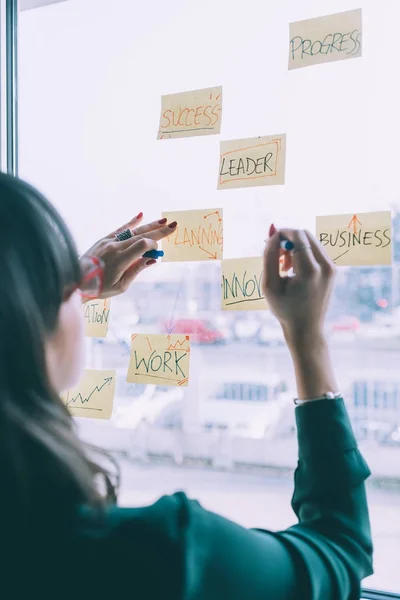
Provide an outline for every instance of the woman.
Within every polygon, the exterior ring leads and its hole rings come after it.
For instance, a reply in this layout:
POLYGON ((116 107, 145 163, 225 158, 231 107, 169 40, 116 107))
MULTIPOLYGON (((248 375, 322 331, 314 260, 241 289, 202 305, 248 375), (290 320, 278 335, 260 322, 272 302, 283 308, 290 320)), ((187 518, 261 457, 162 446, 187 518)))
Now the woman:
POLYGON ((293 505, 300 523, 280 533, 246 529, 207 511, 181 493, 165 497, 150 507, 123 509, 108 503, 98 490, 101 477, 107 482, 108 497, 113 497, 111 483, 104 469, 94 463, 92 449, 86 449, 76 437, 73 422, 59 397, 61 391, 75 384, 82 370, 82 315, 80 290, 88 292, 101 274, 99 258, 105 263, 102 298, 122 292, 149 260, 140 257, 176 226, 162 221, 139 227, 140 215, 125 227, 133 231, 133 237, 119 243, 114 233, 97 243, 80 262, 72 238, 54 208, 31 186, 0 174, 0 455, 2 492, 0 496, 2 555, 1 598, 46 598, 217 600, 261 599, 290 600, 359 598, 360 580, 371 573, 371 541, 364 483, 370 472, 357 449, 342 399, 332 397, 338 391, 322 330, 333 278, 333 266, 313 237, 301 231, 272 231, 266 248, 263 288, 269 304, 282 325, 293 360, 301 405, 296 408, 299 448, 293 505), (294 242, 293 265, 295 278, 281 278, 279 271, 281 237, 294 242), (83 274, 82 264, 93 265, 83 274))

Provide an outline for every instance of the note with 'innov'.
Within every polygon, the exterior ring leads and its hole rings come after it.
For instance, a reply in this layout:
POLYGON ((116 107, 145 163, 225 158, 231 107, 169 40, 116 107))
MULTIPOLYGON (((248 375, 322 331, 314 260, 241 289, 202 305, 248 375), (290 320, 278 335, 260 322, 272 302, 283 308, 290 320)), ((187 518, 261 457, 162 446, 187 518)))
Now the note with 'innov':
POLYGON ((185 334, 133 334, 131 337, 132 341, 130 362, 128 372, 127 381, 131 383, 178 386, 187 387, 189 379, 190 349, 190 336, 185 334))
POLYGON ((268 307, 262 291, 263 261, 263 257, 249 257, 251 258, 224 259, 221 264, 222 268, 221 295, 223 310, 238 310, 242 311, 253 310, 266 310, 268 307))
POLYGON ((158 135, 158 139, 167 139, 208 135, 219 134, 221 127, 222 105, 222 87, 207 88, 162 96, 162 104, 160 121, 158 135))
POLYGON ((113 370, 98 370, 86 369, 78 385, 74 388, 62 393, 61 398, 68 409, 72 416, 85 418, 106 419, 110 419, 112 414, 115 389, 116 372, 113 370))
POLYGON ((290 24, 289 59, 289 70, 329 62, 344 60, 362 56, 362 13, 360 9, 335 14, 296 22, 290 24))
POLYGON ((390 265, 392 261, 392 220, 390 211, 324 216, 316 217, 316 232, 319 240, 335 264, 345 266, 361 266, 390 265))
POLYGON ((285 179, 286 134, 276 135, 220 142, 220 162, 217 189, 227 189, 273 185, 284 185, 285 179))
POLYGON ((169 236, 162 241, 162 248, 164 252, 163 262, 192 261, 201 261, 218 260, 222 259, 223 245, 223 212, 221 208, 217 209, 208 209, 168 212, 164 212, 162 216, 168 219, 168 222, 176 221, 178 224, 176 230, 169 236))

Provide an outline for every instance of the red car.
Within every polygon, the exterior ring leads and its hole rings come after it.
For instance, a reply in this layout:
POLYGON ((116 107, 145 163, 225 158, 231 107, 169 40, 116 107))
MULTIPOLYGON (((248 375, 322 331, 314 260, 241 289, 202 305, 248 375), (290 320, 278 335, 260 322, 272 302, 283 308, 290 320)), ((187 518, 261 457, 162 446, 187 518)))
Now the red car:
POLYGON ((185 333, 190 335, 193 343, 204 344, 213 344, 226 342, 226 335, 221 331, 217 329, 213 323, 205 319, 179 319, 173 322, 172 328, 169 324, 166 324, 167 329, 172 329, 171 333, 185 333))

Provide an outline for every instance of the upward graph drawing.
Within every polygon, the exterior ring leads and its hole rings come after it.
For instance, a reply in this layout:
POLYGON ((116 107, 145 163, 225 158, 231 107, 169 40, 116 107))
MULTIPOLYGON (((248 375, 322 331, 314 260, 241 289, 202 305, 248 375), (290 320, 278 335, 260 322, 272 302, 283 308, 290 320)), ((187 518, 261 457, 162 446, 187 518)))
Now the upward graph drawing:
POLYGON ((80 392, 75 396, 69 397, 69 393, 68 391, 66 402, 67 407, 74 403, 74 408, 81 409, 101 411, 103 410, 102 408, 92 407, 87 406, 87 407, 80 406, 76 406, 75 403, 79 403, 83 405, 89 403, 92 398, 96 393, 100 394, 103 389, 107 386, 110 386, 113 379, 113 377, 108 377, 104 379, 104 383, 100 386, 96 385, 87 396, 83 396, 80 392))

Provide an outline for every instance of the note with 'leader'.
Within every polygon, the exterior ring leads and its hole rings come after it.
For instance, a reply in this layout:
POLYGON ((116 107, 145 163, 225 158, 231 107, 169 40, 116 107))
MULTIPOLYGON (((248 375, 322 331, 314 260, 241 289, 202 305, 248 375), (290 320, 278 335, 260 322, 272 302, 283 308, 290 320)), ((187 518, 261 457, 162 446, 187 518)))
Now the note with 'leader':
POLYGON ((222 105, 222 86, 190 91, 162 96, 162 104, 160 121, 158 135, 158 139, 167 139, 208 135, 219 134, 221 127, 222 105))
POLYGON ((392 261, 392 220, 390 211, 325 216, 316 217, 316 230, 318 238, 332 260, 339 266, 363 266, 390 265, 392 261))
POLYGON ((290 23, 289 60, 289 70, 329 62, 344 60, 362 56, 362 9, 358 9, 336 14, 290 23))
POLYGON ((263 257, 256 257, 232 259, 224 259, 221 264, 222 266, 222 279, 221 283, 222 303, 222 310, 228 310, 244 311, 253 310, 267 310, 267 304, 262 291, 263 261, 263 257))
POLYGON ((61 398, 73 417, 78 417, 100 419, 110 419, 112 414, 115 389, 116 372, 113 370, 98 370, 86 369, 78 385, 74 388, 62 393, 61 398))
POLYGON ((190 347, 190 336, 185 334, 133 334, 131 337, 132 341, 130 362, 128 372, 127 381, 131 383, 178 386, 187 387, 189 379, 190 347))
POLYGON ((98 300, 90 301, 83 305, 83 313, 85 325, 85 337, 94 337, 103 338, 107 336, 110 313, 110 299, 98 300))
POLYGON ((217 189, 229 189, 273 185, 284 185, 285 179, 286 134, 276 135, 220 142, 220 160, 218 182, 217 189))
POLYGON ((170 222, 176 221, 178 224, 174 232, 162 241, 162 248, 164 252, 163 262, 196 261, 203 261, 218 260, 222 259, 223 245, 223 212, 221 208, 217 209, 207 209, 169 212, 165 212, 161 215, 170 222))

